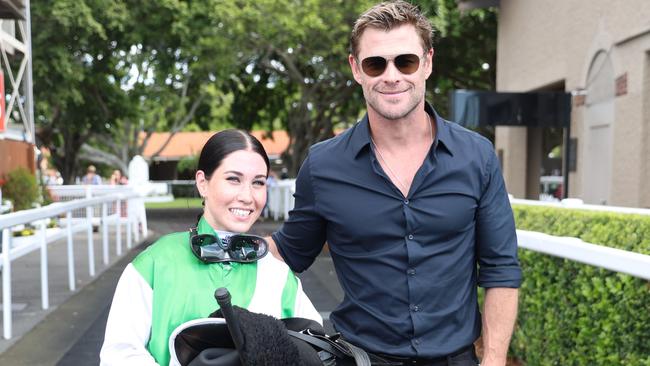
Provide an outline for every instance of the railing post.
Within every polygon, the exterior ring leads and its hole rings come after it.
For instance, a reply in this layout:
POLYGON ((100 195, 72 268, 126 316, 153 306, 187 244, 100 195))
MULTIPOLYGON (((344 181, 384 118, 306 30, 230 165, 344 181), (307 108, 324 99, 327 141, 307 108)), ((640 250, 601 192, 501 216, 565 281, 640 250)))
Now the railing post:
POLYGON ((148 235, 148 226, 146 214, 146 209, 145 205, 144 200, 141 196, 138 204, 140 209, 139 214, 140 212, 139 217, 140 226, 142 230, 143 239, 147 237, 148 235))
POLYGON ((280 187, 281 186, 277 185, 273 187, 272 188, 272 195, 273 199, 272 204, 273 208, 272 213, 273 211, 273 217, 274 221, 277 221, 279 217, 280 205, 280 187))
POLYGON ((3 265, 2 269, 3 285, 3 337, 6 339, 10 339, 12 335, 12 310, 11 287, 11 260, 10 256, 11 240, 11 228, 4 228, 2 231, 2 251, 3 265))
POLYGON ((122 213, 121 208, 122 200, 118 198, 117 202, 117 206, 116 235, 116 250, 117 256, 121 256, 122 252, 122 234, 121 229, 122 213))
POLYGON ((93 233, 92 212, 93 208, 92 205, 86 207, 87 232, 88 256, 89 273, 91 277, 95 277, 94 249, 93 238, 93 233))
POLYGON ((127 222, 126 226, 127 244, 127 248, 130 249, 132 245, 132 240, 133 230, 131 210, 127 210, 127 222))
POLYGON ((107 266, 109 262, 108 238, 107 212, 107 204, 105 201, 102 205, 101 221, 102 229, 102 239, 103 259, 103 263, 107 266))
POLYGON ((68 265, 68 271, 69 289, 73 292, 76 288, 75 277, 74 256, 73 243, 72 220, 72 211, 68 211, 66 214, 67 228, 67 243, 68 265))
POLYGON ((46 218, 41 220, 40 227, 41 236, 40 241, 41 273, 41 282, 42 304, 42 309, 47 310, 49 307, 49 302, 48 279, 48 264, 47 241, 46 232, 47 226, 45 222, 46 218))
POLYGON ((284 220, 288 219, 289 214, 289 210, 291 190, 290 187, 286 187, 283 191, 283 218, 284 220))

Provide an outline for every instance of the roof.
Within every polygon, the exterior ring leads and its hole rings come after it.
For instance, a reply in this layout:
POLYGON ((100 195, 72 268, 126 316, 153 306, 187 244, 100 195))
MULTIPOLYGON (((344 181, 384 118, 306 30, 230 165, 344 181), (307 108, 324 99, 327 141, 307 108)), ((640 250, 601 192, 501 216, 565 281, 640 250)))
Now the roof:
MULTIPOLYGON (((165 148, 153 161, 172 161, 179 160, 184 157, 198 155, 208 139, 218 131, 203 131, 199 132, 177 132, 165 148)), ((250 133, 261 141, 267 153, 271 159, 277 158, 289 147, 289 137, 286 131, 272 131, 272 138, 266 138, 267 131, 253 131, 250 133)), ((170 132, 154 132, 151 136, 144 150, 143 155, 145 159, 150 160, 152 155, 169 139, 170 132)), ((140 138, 144 139, 144 133, 140 138)))

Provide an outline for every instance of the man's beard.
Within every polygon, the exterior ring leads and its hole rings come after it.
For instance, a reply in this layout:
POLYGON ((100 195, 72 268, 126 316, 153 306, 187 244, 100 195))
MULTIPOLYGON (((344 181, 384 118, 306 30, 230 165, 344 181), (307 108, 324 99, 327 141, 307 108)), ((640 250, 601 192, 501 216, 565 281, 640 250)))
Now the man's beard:
POLYGON ((424 98, 424 92, 417 94, 411 94, 407 104, 402 109, 398 110, 387 108, 391 103, 382 103, 379 99, 379 92, 373 91, 374 98, 369 98, 368 99, 364 89, 364 97, 367 103, 374 111, 387 120, 396 120, 401 119, 411 114, 420 104, 424 98))

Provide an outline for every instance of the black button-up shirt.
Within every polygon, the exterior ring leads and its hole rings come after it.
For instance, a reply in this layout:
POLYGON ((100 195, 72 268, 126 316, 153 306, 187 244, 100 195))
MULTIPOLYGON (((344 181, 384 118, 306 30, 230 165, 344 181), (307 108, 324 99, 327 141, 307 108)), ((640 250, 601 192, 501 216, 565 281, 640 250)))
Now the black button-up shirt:
POLYGON ((426 110, 436 121, 436 135, 433 145, 414 178, 407 197, 402 194, 382 169, 372 148, 367 116, 353 127, 336 137, 313 146, 301 168, 296 182, 295 207, 281 229, 273 237, 283 258, 294 271, 302 271, 309 267, 327 240, 336 271, 345 294, 344 300, 331 315, 335 327, 347 340, 370 351, 394 355, 432 358, 446 355, 471 344, 480 336, 481 322, 477 301, 477 287, 519 287, 521 281, 514 221, 503 179, 492 144, 479 135, 440 118, 427 103, 426 110))

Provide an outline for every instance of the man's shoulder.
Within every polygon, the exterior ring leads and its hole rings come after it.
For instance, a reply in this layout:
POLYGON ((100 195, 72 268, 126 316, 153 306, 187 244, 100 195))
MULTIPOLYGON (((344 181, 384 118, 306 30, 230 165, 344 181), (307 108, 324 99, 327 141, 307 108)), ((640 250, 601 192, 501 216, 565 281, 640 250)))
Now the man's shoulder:
POLYGON ((314 144, 310 148, 309 154, 313 158, 337 159, 347 152, 351 144, 355 137, 354 135, 358 127, 359 129, 359 123, 357 122, 352 126, 332 137, 314 144))
POLYGON ((455 122, 454 122, 440 118, 441 123, 448 131, 447 138, 451 140, 448 142, 459 148, 464 150, 469 149, 477 149, 482 153, 493 153, 494 149, 493 143, 486 137, 476 132, 466 128, 455 122))

